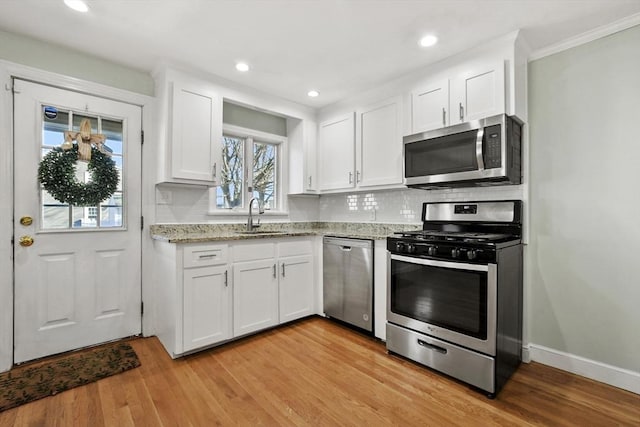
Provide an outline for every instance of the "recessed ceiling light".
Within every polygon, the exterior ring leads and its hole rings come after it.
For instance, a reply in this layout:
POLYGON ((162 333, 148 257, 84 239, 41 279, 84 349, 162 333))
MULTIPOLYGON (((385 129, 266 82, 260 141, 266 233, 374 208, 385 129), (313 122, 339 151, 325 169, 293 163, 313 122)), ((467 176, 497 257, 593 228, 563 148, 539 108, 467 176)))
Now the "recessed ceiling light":
POLYGON ((87 5, 84 1, 80 0, 64 0, 65 5, 74 10, 80 12, 87 12, 89 9, 87 5))
POLYGON ((250 69, 249 68, 248 64, 241 62, 240 62, 236 64, 236 69, 241 72, 246 72, 250 69))
POLYGON ((436 36, 432 35, 427 35, 420 39, 420 45, 424 47, 429 47, 434 45, 438 42, 438 38, 436 36))
POLYGON ((319 96, 319 92, 315 90, 310 90, 312 91, 309 91, 307 95, 310 97, 315 97, 319 96))

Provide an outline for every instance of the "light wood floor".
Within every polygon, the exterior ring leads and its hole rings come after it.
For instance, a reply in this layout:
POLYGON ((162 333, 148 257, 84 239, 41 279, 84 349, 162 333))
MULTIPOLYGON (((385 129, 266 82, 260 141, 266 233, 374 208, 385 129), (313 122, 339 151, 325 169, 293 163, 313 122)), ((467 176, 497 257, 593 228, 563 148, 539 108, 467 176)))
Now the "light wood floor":
POLYGON ((0 413, 0 426, 44 426, 67 425, 92 426, 127 426, 298 425, 325 426, 346 425, 371 427, 389 425, 416 426, 479 426, 502 425, 589 426, 640 425, 640 396, 535 363, 523 364, 494 401, 462 384, 398 357, 387 355, 383 344, 322 318, 314 317, 172 362, 156 337, 130 341, 142 363, 142 367, 0 413))

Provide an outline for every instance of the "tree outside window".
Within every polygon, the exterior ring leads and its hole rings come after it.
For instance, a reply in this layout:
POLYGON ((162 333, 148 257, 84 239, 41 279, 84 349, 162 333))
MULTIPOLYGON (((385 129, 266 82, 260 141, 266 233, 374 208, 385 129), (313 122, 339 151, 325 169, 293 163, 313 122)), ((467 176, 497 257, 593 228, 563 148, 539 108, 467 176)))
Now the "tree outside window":
POLYGON ((261 205, 267 210, 277 209, 278 184, 277 180, 278 152, 278 144, 258 141, 251 137, 242 137, 226 134, 223 137, 221 182, 216 191, 216 209, 240 209, 246 207, 250 198, 257 198, 261 205), (247 192, 249 197, 245 198, 247 192))

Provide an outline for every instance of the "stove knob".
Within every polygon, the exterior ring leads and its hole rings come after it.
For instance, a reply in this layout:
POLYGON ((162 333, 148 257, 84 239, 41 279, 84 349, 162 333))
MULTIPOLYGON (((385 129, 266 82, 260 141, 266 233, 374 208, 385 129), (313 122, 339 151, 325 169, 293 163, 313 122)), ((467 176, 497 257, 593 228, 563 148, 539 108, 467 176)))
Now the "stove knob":
POLYGON ((427 249, 427 255, 431 256, 435 256, 437 253, 437 247, 433 246, 429 246, 427 249))
POLYGON ((401 242, 397 242, 395 246, 397 252, 401 253, 404 250, 405 244, 401 242))
POLYGON ((467 252, 467 257, 469 260, 473 260, 477 258, 477 251, 473 249, 469 249, 467 252))
POLYGON ((406 247, 406 252, 410 254, 412 254, 416 252, 416 248, 414 244, 408 244, 406 247))
POLYGON ((457 258, 459 257, 461 252, 459 248, 454 248, 451 250, 451 254, 452 258, 457 258))

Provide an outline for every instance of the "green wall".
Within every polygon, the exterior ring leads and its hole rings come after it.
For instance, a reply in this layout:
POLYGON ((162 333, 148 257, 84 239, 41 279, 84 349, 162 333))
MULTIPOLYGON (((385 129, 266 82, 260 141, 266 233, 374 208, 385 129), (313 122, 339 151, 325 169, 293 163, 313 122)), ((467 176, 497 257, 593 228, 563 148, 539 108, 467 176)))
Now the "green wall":
POLYGON ((53 44, 17 34, 0 31, 0 59, 94 82, 130 91, 152 96, 154 92, 154 82, 149 73, 124 66, 93 56, 53 44))
POLYGON ((640 198, 638 188, 640 178, 640 25, 626 30, 530 63, 529 68, 530 176, 530 244, 527 250, 529 274, 529 330, 532 343, 640 373, 640 264, 637 248, 640 237, 640 198))
POLYGON ((286 119, 278 116, 240 106, 232 103, 224 102, 223 107, 223 121, 224 123, 273 134, 283 136, 287 136, 286 119))

